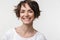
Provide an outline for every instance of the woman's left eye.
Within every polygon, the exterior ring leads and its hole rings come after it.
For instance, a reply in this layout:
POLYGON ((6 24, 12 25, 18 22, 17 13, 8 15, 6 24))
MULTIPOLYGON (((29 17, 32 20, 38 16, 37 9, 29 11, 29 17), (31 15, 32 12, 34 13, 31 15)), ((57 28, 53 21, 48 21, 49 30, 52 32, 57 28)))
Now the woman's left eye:
POLYGON ((33 11, 31 10, 27 11, 30 13, 33 13, 33 11))

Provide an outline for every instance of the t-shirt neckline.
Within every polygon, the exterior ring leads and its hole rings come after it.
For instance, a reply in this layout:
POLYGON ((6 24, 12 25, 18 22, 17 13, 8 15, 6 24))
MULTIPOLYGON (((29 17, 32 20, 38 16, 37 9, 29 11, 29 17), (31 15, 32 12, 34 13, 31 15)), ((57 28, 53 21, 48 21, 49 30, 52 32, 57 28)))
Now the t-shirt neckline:
POLYGON ((14 27, 14 31, 17 37, 18 35, 19 38, 26 39, 30 39, 36 37, 37 33, 38 35, 38 31, 31 37, 27 37, 27 38, 20 36, 16 31, 14 27))

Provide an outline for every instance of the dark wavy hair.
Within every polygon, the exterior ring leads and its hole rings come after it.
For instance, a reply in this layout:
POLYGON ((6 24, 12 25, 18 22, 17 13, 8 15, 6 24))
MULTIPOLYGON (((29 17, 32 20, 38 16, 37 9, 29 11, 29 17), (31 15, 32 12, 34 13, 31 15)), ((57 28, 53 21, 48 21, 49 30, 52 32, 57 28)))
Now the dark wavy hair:
POLYGON ((40 12, 42 11, 40 11, 38 3, 35 1, 27 0, 23 0, 25 1, 22 1, 18 4, 14 10, 16 14, 16 15, 19 19, 20 15, 20 10, 22 5, 25 5, 26 2, 34 12, 34 17, 37 18, 40 16, 40 12))

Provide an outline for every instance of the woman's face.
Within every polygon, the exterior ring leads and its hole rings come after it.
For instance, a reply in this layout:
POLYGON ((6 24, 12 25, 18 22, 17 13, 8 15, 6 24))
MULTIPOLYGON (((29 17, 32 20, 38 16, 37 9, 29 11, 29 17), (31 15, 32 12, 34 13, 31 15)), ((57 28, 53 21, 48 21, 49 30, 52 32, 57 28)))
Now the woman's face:
POLYGON ((29 24, 33 23, 34 17, 34 12, 29 6, 26 2, 24 6, 22 4, 20 11, 20 17, 21 21, 25 24, 29 24))

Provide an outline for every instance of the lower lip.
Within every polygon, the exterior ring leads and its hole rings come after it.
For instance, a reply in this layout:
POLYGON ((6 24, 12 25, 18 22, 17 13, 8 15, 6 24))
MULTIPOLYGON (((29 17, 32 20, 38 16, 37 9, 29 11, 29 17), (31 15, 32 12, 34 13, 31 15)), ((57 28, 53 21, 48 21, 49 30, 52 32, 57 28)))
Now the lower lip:
POLYGON ((30 21, 31 19, 31 17, 22 17, 22 20, 25 21, 30 21))
POLYGON ((29 18, 30 19, 25 18, 23 18, 23 20, 28 21, 31 19, 29 18))

